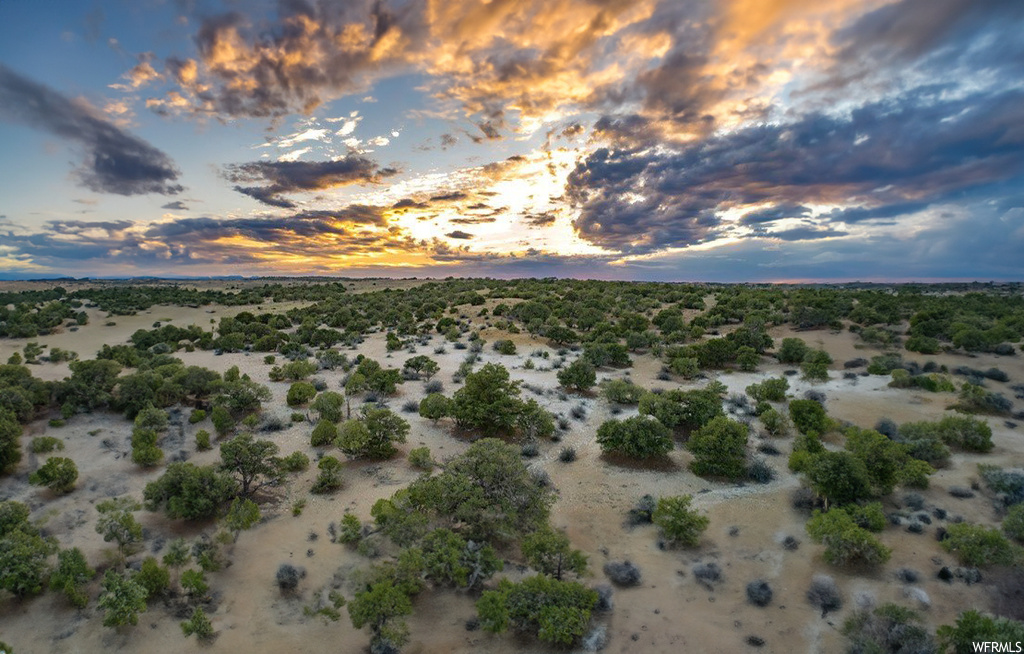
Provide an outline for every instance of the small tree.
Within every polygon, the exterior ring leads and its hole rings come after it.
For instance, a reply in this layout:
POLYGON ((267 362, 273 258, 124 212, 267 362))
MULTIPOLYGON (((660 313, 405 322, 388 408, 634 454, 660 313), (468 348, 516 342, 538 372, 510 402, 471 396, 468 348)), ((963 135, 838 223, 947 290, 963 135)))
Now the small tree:
POLYGON ((212 623, 201 607, 196 606, 189 620, 181 622, 180 625, 185 637, 195 634, 199 640, 208 640, 212 638, 214 634, 212 623))
POLYGON ((439 370, 439 364, 435 361, 424 355, 418 355, 407 360, 404 365, 404 369, 409 371, 418 378, 423 378, 428 380, 436 374, 439 370))
POLYGON ((332 445, 338 436, 338 429, 334 422, 325 419, 321 419, 314 428, 311 434, 310 442, 313 447, 323 447, 332 445))
POLYGON ((816 511, 806 526, 807 532, 814 541, 825 544, 826 548, 824 555, 826 562, 835 565, 845 565, 858 562, 873 565, 885 563, 891 555, 891 550, 878 541, 868 530, 858 526, 846 511, 834 510, 823 513, 816 511))
POLYGON ((341 394, 331 391, 326 391, 316 396, 310 407, 314 411, 318 413, 321 421, 327 421, 333 423, 339 422, 345 417, 343 411, 345 404, 344 398, 341 394))
POLYGON ((604 452, 621 454, 632 458, 645 459, 664 457, 674 448, 670 430, 656 419, 648 416, 635 416, 622 421, 613 419, 602 424, 598 429, 596 440, 604 452))
POLYGON ((572 549, 568 537, 562 532, 547 528, 528 535, 522 542, 522 552, 530 566, 542 573, 561 580, 564 574, 569 573, 581 576, 586 572, 587 558, 581 551, 572 549))
POLYGON ((706 529, 710 521, 706 516, 702 515, 691 509, 692 496, 688 495, 672 496, 659 498, 655 509, 652 515, 652 520, 660 529, 663 538, 670 543, 691 547, 696 545, 702 532, 706 529))
POLYGON ((434 468, 436 464, 432 459, 430 451, 428 447, 423 447, 415 448, 409 451, 408 458, 409 463, 414 467, 419 469, 428 471, 434 468))
POLYGON ((871 479, 864 462, 848 452, 833 452, 825 451, 812 456, 806 470, 806 476, 811 486, 817 494, 825 499, 827 503, 839 506, 872 497, 871 479))
POLYGON ((190 569, 183 572, 181 576, 181 583, 182 587, 190 597, 203 597, 209 589, 203 570, 190 569))
POLYGON ((784 338, 776 355, 778 359, 781 363, 792 364, 798 364, 803 362, 809 348, 803 340, 799 338, 784 338))
POLYGON ((798 431, 805 434, 823 435, 832 429, 832 422, 829 418, 823 406, 814 400, 799 399, 790 401, 789 408, 790 417, 798 431))
POLYGON ((96 508, 100 515, 96 525, 96 530, 103 538, 104 542, 117 542, 119 558, 123 561, 127 555, 132 552, 141 541, 143 536, 142 527, 131 513, 141 508, 140 504, 130 497, 124 496, 106 500, 97 504, 96 508))
POLYGON ((95 571, 89 567, 81 550, 76 547, 65 550, 61 550, 58 554, 58 563, 56 568, 50 576, 49 585, 51 590, 63 592, 70 602, 77 608, 84 608, 88 602, 88 597, 83 591, 83 586, 95 576, 95 571))
POLYGON ((191 549, 184 539, 178 538, 171 542, 168 546, 167 550, 162 559, 163 564, 176 573, 191 560, 191 549))
POLYGON ((318 463, 319 474, 312 487, 312 492, 321 494, 333 492, 341 487, 343 483, 342 476, 343 465, 337 458, 330 456, 324 456, 318 463))
POLYGON ((264 486, 277 483, 281 478, 281 460, 277 455, 280 447, 268 440, 255 440, 251 434, 242 434, 220 445, 221 462, 220 469, 237 475, 240 482, 242 496, 249 497, 264 486))
POLYGON ((227 408, 223 406, 219 405, 213 408, 211 412, 211 420, 216 432, 219 437, 225 436, 231 432, 235 426, 235 422, 227 408))
POLYGON ((1019 542, 1024 543, 1024 503, 1019 503, 1010 507, 1002 523, 1002 528, 1005 534, 1010 538, 1019 542))
POLYGON ((379 646, 390 646, 393 650, 408 642, 408 629, 403 617, 412 613, 412 606, 409 596, 388 579, 376 583, 368 588, 357 593, 352 601, 346 606, 353 625, 357 630, 369 625, 371 633, 371 644, 379 646))
POLYGON ((777 402, 781 402, 785 400, 785 395, 789 388, 789 382, 785 377, 767 379, 759 383, 751 384, 746 387, 746 393, 756 402, 766 401, 777 402))
POLYGON ((78 468, 72 459, 63 457, 50 457, 41 467, 30 475, 29 480, 32 484, 46 486, 56 493, 63 494, 70 492, 73 488, 78 477, 78 468))
POLYGON ((170 573, 167 567, 161 566, 155 557, 151 557, 146 558, 142 563, 139 572, 135 574, 134 580, 144 587, 147 592, 147 598, 152 599, 166 590, 170 584, 170 573))
POLYGON ((534 634, 540 640, 567 647, 578 641, 586 631, 593 610, 598 600, 598 593, 576 582, 561 581, 542 575, 537 575, 515 584, 503 578, 496 590, 484 592, 477 604, 478 614, 482 629, 496 633, 503 632, 511 626, 518 631, 534 634))
POLYGON ((261 513, 257 504, 250 499, 236 498, 230 506, 228 512, 225 517, 225 525, 233 534, 233 540, 236 542, 241 531, 250 529, 260 521, 261 517, 261 513))
POLYGON ((814 381, 828 381, 828 365, 833 362, 832 358, 828 353, 823 350, 811 350, 806 353, 801 368, 805 380, 814 381))
POLYGON ((419 406, 419 415, 435 422, 450 415, 452 411, 452 400, 439 393, 430 393, 421 400, 419 406))
POLYGON ((507 432, 513 429, 521 408, 519 382, 510 380, 509 373, 503 366, 496 364, 485 364, 478 372, 467 375, 463 387, 456 391, 453 400, 452 413, 459 427, 480 429, 486 435, 493 435, 502 431, 507 432))
POLYGON ((157 480, 148 484, 143 492, 146 508, 152 511, 163 509, 169 518, 176 519, 182 518, 191 520, 214 517, 224 503, 236 496, 239 487, 233 476, 220 471, 214 466, 197 466, 189 462, 177 462, 169 465, 163 475, 157 480))
POLYGON ((596 382, 596 371, 594 365, 588 361, 582 358, 578 358, 569 365, 565 367, 557 373, 557 378, 559 382, 563 387, 581 392, 585 391, 594 386, 596 382))
POLYGON ((605 396, 609 402, 620 404, 637 404, 646 391, 643 388, 627 380, 613 379, 603 383, 603 389, 605 396))
POLYGON ((523 403, 521 410, 516 420, 516 427, 522 437, 528 440, 543 438, 549 438, 554 434, 555 428, 554 419, 550 412, 543 408, 535 401, 531 399, 523 403))
POLYGON ((967 523, 948 524, 947 531, 947 538, 941 542, 943 548, 957 556, 961 564, 976 567, 996 565, 1014 565, 1024 560, 1024 550, 1010 542, 998 529, 967 523))
POLYGON ((307 404, 317 393, 316 389, 310 382, 295 382, 290 387, 287 393, 286 401, 289 407, 298 407, 307 404))
POLYGON ((399 416, 386 408, 364 408, 362 422, 366 431, 355 429, 345 422, 339 440, 339 445, 344 453, 353 456, 381 459, 391 458, 397 451, 393 443, 404 443, 409 430, 409 424, 399 416))
POLYGON ((14 412, 4 407, 0 407, 0 473, 9 472, 22 458, 20 439, 23 429, 14 412))
POLYGON ((746 472, 746 447, 748 435, 747 425, 727 418, 719 415, 693 434, 687 444, 688 449, 695 455, 695 459, 690 465, 692 471, 698 475, 718 476, 734 479, 744 476, 746 472))
POLYGON ((448 529, 436 529, 427 534, 421 542, 423 575, 436 584, 460 587, 473 587, 503 568, 492 547, 485 545, 479 545, 471 541, 467 541, 448 529))
POLYGON ((146 601, 148 594, 146 589, 127 574, 119 574, 109 569, 104 576, 103 585, 103 591, 99 599, 99 607, 105 610, 103 625, 107 627, 119 627, 127 625, 136 625, 138 621, 138 614, 146 611, 147 607, 146 601))

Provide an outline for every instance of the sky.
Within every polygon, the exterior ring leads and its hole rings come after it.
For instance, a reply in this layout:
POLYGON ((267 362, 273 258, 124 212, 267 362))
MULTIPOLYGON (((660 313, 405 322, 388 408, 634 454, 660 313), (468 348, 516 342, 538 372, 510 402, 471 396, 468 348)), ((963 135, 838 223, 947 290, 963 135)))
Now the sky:
POLYGON ((1024 1, 1012 0, 284 0, 137 0, 130 2, 0 0, 0 276, 268 275, 569 277, 673 281, 862 281, 1021 280, 1024 276, 1024 1))

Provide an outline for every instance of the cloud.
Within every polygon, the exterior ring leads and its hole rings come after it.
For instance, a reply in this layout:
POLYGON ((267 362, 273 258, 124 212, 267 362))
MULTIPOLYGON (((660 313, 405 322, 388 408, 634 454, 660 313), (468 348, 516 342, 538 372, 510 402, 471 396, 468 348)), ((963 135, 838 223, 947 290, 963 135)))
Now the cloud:
POLYGON ((446 234, 448 238, 464 240, 468 240, 474 237, 472 234, 460 230, 456 230, 446 234))
POLYGON ((174 201, 163 205, 161 208, 169 210, 178 211, 186 211, 190 208, 182 201, 174 201))
POLYGON ((300 161, 252 162, 225 166, 223 173, 227 180, 236 184, 235 190, 270 206, 285 208, 294 208, 296 204, 280 196, 286 193, 321 190, 355 184, 366 184, 379 182, 383 178, 395 175, 398 171, 392 168, 380 168, 371 160, 361 156, 352 155, 335 160, 312 162, 300 161), (254 183, 263 183, 258 186, 246 186, 254 183))
POLYGON ((427 89, 439 102, 455 103, 485 139, 499 139, 505 127, 505 108, 531 120, 566 104, 584 104, 598 86, 609 83, 609 77, 657 54, 644 51, 633 54, 616 49, 617 33, 650 16, 657 0, 563 0, 479 3, 475 0, 455 0, 442 6, 435 3, 376 0, 352 0, 342 3, 311 0, 279 3, 276 17, 268 21, 237 12, 198 16, 199 27, 194 38, 198 50, 196 58, 169 57, 165 67, 177 97, 152 98, 152 107, 165 111, 178 104, 177 98, 187 98, 185 109, 199 115, 269 117, 310 112, 327 101, 343 95, 363 96, 377 78, 416 71, 429 75, 427 89))
POLYGON ((826 228, 811 226, 801 226, 783 230, 768 232, 764 235, 768 237, 779 239, 786 241, 800 241, 843 236, 846 236, 849 232, 826 228))
POLYGON ((81 102, 70 100, 52 89, 23 77, 0 63, 0 120, 19 123, 50 133, 80 146, 85 152, 85 160, 75 173, 80 184, 94 191, 122 195, 154 194, 176 194, 184 189, 176 182, 180 173, 169 156, 146 142, 124 131, 81 102))
POLYGON ((830 216, 833 222, 900 215, 949 198, 952 194, 1017 178, 1024 170, 1024 130, 1017 119, 1024 91, 1016 89, 997 94, 986 93, 950 99, 921 92, 905 94, 899 102, 886 101, 857 107, 847 117, 813 113, 787 123, 759 124, 706 138, 677 149, 658 148, 659 140, 647 141, 645 133, 627 149, 600 148, 583 160, 569 176, 566 192, 581 212, 574 224, 581 237, 597 245, 625 252, 645 252, 709 242, 721 235, 721 212, 773 202, 774 209, 757 211, 739 221, 748 225, 808 215, 805 204, 846 206, 830 216))

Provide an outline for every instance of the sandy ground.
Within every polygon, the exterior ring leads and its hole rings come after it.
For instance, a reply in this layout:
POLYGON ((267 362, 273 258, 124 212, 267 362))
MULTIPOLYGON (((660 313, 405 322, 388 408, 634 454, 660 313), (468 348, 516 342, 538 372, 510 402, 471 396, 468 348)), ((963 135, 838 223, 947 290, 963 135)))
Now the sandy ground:
MULTIPOLYGON (((641 587, 616 590, 614 611, 594 618, 608 628, 607 652, 823 652, 843 649, 839 628, 860 597, 915 605, 893 573, 902 566, 917 570, 932 605, 923 611, 930 626, 951 622, 962 609, 989 606, 987 585, 946 584, 935 577, 940 566, 954 564, 934 539, 939 519, 919 535, 889 526, 880 538, 895 551, 891 562, 876 571, 830 569, 804 531, 806 515, 790 507, 790 494, 800 483, 785 467, 792 438, 774 440, 783 455, 768 458, 778 475, 770 484, 739 486, 703 480, 687 471, 689 456, 681 447, 672 453, 673 468, 646 469, 617 465, 602 458, 593 437, 599 424, 613 416, 606 402, 591 396, 561 398, 550 362, 557 354, 524 334, 512 336, 520 351, 514 356, 499 356, 489 345, 505 335, 489 329, 481 363, 499 361, 533 389, 522 391, 558 415, 582 403, 587 419, 574 421, 560 443, 546 443, 532 465, 546 469, 559 493, 551 517, 590 558, 588 583, 605 583, 601 567, 608 560, 630 559, 644 571, 641 587), (690 493, 712 521, 698 548, 661 551, 654 527, 625 528, 625 514, 642 494, 659 495, 690 493), (843 593, 844 609, 824 617, 804 599, 813 574, 832 574, 843 593), (765 578, 775 591, 771 605, 758 609, 745 600, 746 583, 765 578), (715 560, 723 569, 723 580, 711 590, 694 580, 693 564, 715 560), (577 448, 577 462, 560 463, 557 452, 567 444, 577 448), (780 542, 789 534, 802 541, 798 551, 787 551, 780 542), (535 370, 522 368, 534 350, 548 352, 549 359, 534 356, 535 370), (765 640, 761 649, 746 644, 750 635, 765 640)), ((204 649, 214 652, 364 652, 368 633, 354 630, 343 610, 340 622, 303 616, 302 609, 322 589, 338 584, 350 598, 354 571, 370 563, 348 547, 330 543, 326 527, 349 510, 367 521, 372 504, 413 480, 417 475, 401 455, 386 463, 347 462, 345 489, 328 497, 308 494, 316 466, 279 488, 263 507, 265 520, 227 549, 233 564, 208 576, 218 606, 211 617, 219 636, 204 649), (282 597, 273 580, 278 564, 288 562, 307 570, 296 596, 282 597), (304 498, 308 503, 300 517, 291 516, 292 502, 304 498)), ((65 427, 49 428, 44 418, 25 431, 26 456, 15 474, 0 481, 0 497, 25 502, 62 547, 79 546, 95 566, 107 565, 109 548, 94 531, 97 500, 127 493, 141 498, 142 488, 161 473, 142 471, 127 458, 130 424, 119 415, 97 414, 74 416, 65 427), (41 461, 26 451, 29 439, 44 433, 62 438, 81 472, 76 491, 59 499, 27 483, 27 476, 41 461)), ((137 627, 116 631, 102 627, 96 600, 98 580, 90 586, 91 605, 83 611, 73 610, 58 594, 0 602, 0 637, 22 653, 126 651, 152 654, 197 649, 195 641, 183 639, 176 617, 160 602, 153 603, 137 627)), ((939 417, 954 395, 887 389, 883 377, 842 378, 842 361, 878 353, 858 346, 852 333, 816 332, 795 334, 834 354, 833 379, 814 386, 790 377, 794 396, 812 388, 825 393, 832 416, 869 428, 882 416, 902 421, 939 417)), ((474 615, 474 597, 464 592, 429 591, 416 598, 408 652, 555 652, 529 639, 467 631, 464 623, 474 615)), ((989 498, 955 499, 946 492, 951 485, 970 485, 978 462, 1020 466, 1024 452, 1021 433, 992 418, 996 450, 985 456, 955 455, 952 466, 937 473, 924 495, 928 510, 937 507, 988 525, 998 521, 989 498)), ((116 317, 113 328, 98 314, 81 330, 32 339, 91 357, 101 344, 125 342, 133 331, 171 318, 176 325, 200 324, 253 307, 157 308, 133 317, 116 317)), ((224 370, 233 364, 274 391, 266 410, 288 417, 284 399, 289 384, 269 382, 263 355, 197 353, 177 353, 184 362, 224 370)), ((459 453, 467 446, 444 421, 438 425, 406 413, 413 430, 401 453, 425 444, 438 460, 459 453)), ((161 514, 140 511, 137 516, 147 529, 147 551, 166 540, 214 532, 214 525, 167 521, 161 514)), ((941 356, 931 357, 946 365, 999 366, 1017 383, 1024 379, 1022 358, 941 356)), ((648 388, 703 385, 658 380, 661 363, 650 356, 636 356, 628 377, 648 388)), ((299 449, 315 459, 318 452, 309 446, 310 423, 301 423, 267 436, 280 445, 283 456, 299 449)), ((445 355, 432 354, 443 339, 435 335, 430 345, 417 350, 439 361, 446 395, 458 388, 450 379, 467 352, 448 345, 445 355)), ((198 464, 218 461, 217 451, 196 453, 193 434, 210 423, 186 425, 181 443, 164 443, 169 457, 179 451, 198 464)), ((786 368, 767 361, 759 372, 718 374, 733 393, 786 368)), ((385 353, 382 334, 370 336, 358 351, 396 368, 412 353, 385 353)), ((389 404, 395 410, 424 395, 423 382, 406 382, 389 404)), ((67 365, 43 364, 31 368, 37 377, 59 380, 68 374, 67 365)), ((340 386, 341 371, 319 373, 333 390, 340 386)), ((3 360, 24 341, 0 341, 3 360)), ((598 378, 623 377, 628 371, 605 370, 598 378)), ((886 509, 895 508, 903 494, 897 490, 886 509)), ((265 310, 283 310, 288 305, 268 305, 265 310)), ((793 333, 776 330, 776 339, 793 333)))

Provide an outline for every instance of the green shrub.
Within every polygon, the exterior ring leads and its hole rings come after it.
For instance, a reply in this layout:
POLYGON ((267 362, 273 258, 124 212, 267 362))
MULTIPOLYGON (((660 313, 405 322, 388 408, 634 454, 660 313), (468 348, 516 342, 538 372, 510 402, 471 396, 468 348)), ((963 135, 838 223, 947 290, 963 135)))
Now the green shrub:
POLYGON ((833 565, 845 565, 853 563, 862 563, 873 565, 885 563, 891 555, 891 550, 878 541, 869 531, 858 526, 849 514, 841 510, 834 510, 823 513, 816 510, 806 526, 807 532, 815 542, 823 543, 826 547, 824 555, 825 561, 833 565))
POLYGON ((189 424, 195 424, 200 422, 204 420, 207 415, 205 410, 201 409, 193 409, 190 414, 189 419, 189 424))
POLYGON ((1021 548, 1013 544, 997 529, 969 523, 958 523, 947 526, 947 538, 940 543, 945 550, 956 555, 961 564, 976 567, 995 565, 1012 565, 1021 561, 1021 548))
POLYGON ((84 608, 88 602, 88 597, 83 590, 83 586, 95 576, 95 571, 89 568, 82 552, 77 547, 65 550, 61 550, 58 554, 58 563, 56 568, 50 576, 49 585, 51 590, 63 592, 70 602, 78 609, 84 608))
POLYGON ((606 398, 610 403, 625 404, 637 404, 645 392, 643 388, 627 380, 614 379, 606 381, 603 385, 603 391, 606 398))
POLYGON ((955 625, 942 625, 937 631, 939 643, 945 653, 951 651, 957 654, 972 654, 978 650, 977 643, 1016 643, 1024 641, 1024 623, 1006 618, 984 615, 974 609, 959 614, 955 625))
POLYGON ((212 422, 218 437, 223 437, 230 433, 234 428, 235 422, 230 413, 224 406, 218 405, 213 408, 211 415, 212 422))
POLYGON ((880 502, 874 502, 861 506, 852 504, 836 510, 842 510, 848 513, 855 523, 860 527, 876 533, 883 531, 887 523, 887 520, 880 502))
POLYGON ((138 624, 138 613, 146 611, 147 590, 133 578, 125 574, 119 574, 109 568, 105 574, 103 582, 103 592, 100 596, 98 604, 100 608, 105 610, 103 625, 107 627, 117 627, 138 624))
POLYGON ((906 342, 904 346, 908 351, 912 351, 924 354, 938 354, 941 350, 941 344, 937 339, 930 337, 918 335, 912 335, 906 342))
POLYGON ((697 359, 692 357, 674 357, 669 360, 669 368, 673 374, 679 375, 685 379, 691 379, 697 376, 700 371, 699 363, 697 359))
POLYGON ((78 468, 72 459, 64 457, 50 457, 43 465, 29 476, 30 484, 46 486, 55 493, 64 494, 72 491, 78 476, 78 468))
POLYGON ((872 610, 864 609, 856 611, 844 622, 842 634, 853 642, 849 651, 858 652, 876 652, 880 654, 886 652, 937 652, 934 641, 928 632, 921 624, 921 618, 915 611, 893 604, 884 604, 872 610))
POLYGON ((419 415, 435 422, 452 414, 452 400, 439 393, 430 393, 421 400, 419 406, 419 415))
POLYGON ((500 581, 497 589, 484 592, 477 604, 477 609, 481 627, 488 632, 500 633, 511 627, 519 632, 533 634, 540 640, 562 646, 569 646, 579 641, 589 625, 591 613, 598 600, 598 593, 576 582, 561 581, 544 575, 537 575, 516 583, 504 579, 500 581))
POLYGON ((794 425, 800 433, 807 434, 823 435, 833 428, 833 422, 828 416, 823 406, 814 400, 798 399, 789 402, 789 414, 794 425))
POLYGON ((324 456, 318 463, 319 474, 312 487, 311 491, 315 493, 322 494, 333 492, 341 488, 343 484, 342 475, 343 464, 336 458, 331 456, 324 456))
POLYGON ((33 453, 40 454, 53 452, 55 450, 64 450, 65 445, 62 439, 50 436, 33 437, 30 445, 30 449, 33 453))
POLYGON ((209 589, 203 570, 188 569, 182 573, 180 581, 182 587, 189 596, 196 597, 204 596, 209 589))
POLYGON ((514 355, 516 352, 516 347, 513 341, 505 339, 496 341, 495 342, 493 347, 499 354, 506 355, 514 355))
POLYGON ((696 475, 725 477, 731 479, 742 478, 746 472, 746 447, 748 436, 748 428, 745 424, 720 416, 715 418, 692 434, 686 446, 696 457, 689 466, 696 475))
POLYGON ((777 411, 773 406, 760 414, 760 418, 766 430, 771 436, 778 437, 786 435, 789 429, 789 422, 783 414, 777 411))
POLYGON ((1010 507, 1003 521, 1002 526, 1004 533, 1011 539, 1024 543, 1024 503, 1019 503, 1010 507))
POLYGON ((161 566, 155 557, 149 556, 142 563, 139 571, 133 579, 146 589, 148 598, 151 599, 168 589, 170 582, 170 573, 167 567, 161 566))
POLYGON ((347 513, 341 518, 338 534, 338 542, 349 544, 358 542, 362 537, 362 524, 355 514, 347 513))
POLYGON ((331 445, 335 441, 338 436, 338 430, 336 425, 332 422, 328 420, 320 420, 311 433, 311 445, 314 447, 323 447, 331 445))
POLYGON ((693 497, 689 495, 660 497, 652 514, 652 520, 660 529, 662 537, 671 544, 677 544, 690 547, 697 545, 700 536, 710 523, 709 519, 690 508, 693 497))
POLYGON ((287 393, 286 403, 291 407, 296 407, 304 405, 311 401, 317 393, 316 389, 312 383, 300 381, 292 384, 287 393))
POLYGON ((823 350, 812 350, 807 352, 801 365, 801 369, 803 373, 803 379, 811 381, 828 381, 828 365, 833 362, 832 358, 828 353, 823 350))
POLYGON ((779 361, 786 364, 795 364, 802 363, 809 350, 809 348, 803 340, 799 338, 784 338, 776 355, 779 361))
POLYGON ((596 439, 603 452, 619 454, 638 459, 648 459, 666 456, 674 447, 670 430, 656 419, 648 416, 635 416, 622 421, 613 419, 602 424, 598 429, 596 439))
POLYGON ((308 456, 302 452, 297 451, 283 458, 281 464, 281 469, 287 472, 300 472, 308 469, 310 461, 308 456))
POLYGON ((872 496, 871 479, 869 472, 863 461, 849 452, 838 452, 825 451, 813 455, 804 471, 811 486, 818 495, 825 498, 828 503, 838 506, 853 503, 872 496))
POLYGON ((777 402, 785 401, 786 393, 789 389, 789 385, 788 380, 784 377, 780 378, 775 378, 767 379, 762 382, 749 385, 746 388, 746 393, 756 402, 766 401, 777 402))
POLYGON ((596 371, 593 364, 583 358, 579 358, 561 370, 557 374, 557 379, 562 387, 582 392, 587 390, 593 386, 596 382, 596 371))
POLYGON ((432 458, 429 448, 424 446, 410 450, 408 456, 409 464, 416 468, 429 471, 436 465, 432 458))
POLYGON ((201 640, 209 640, 214 634, 213 625, 201 607, 196 606, 189 620, 180 623, 183 634, 187 637, 194 634, 201 640))
POLYGON ((199 430, 195 436, 196 443, 198 451, 205 451, 212 448, 211 440, 211 436, 209 432, 205 430, 199 430))

